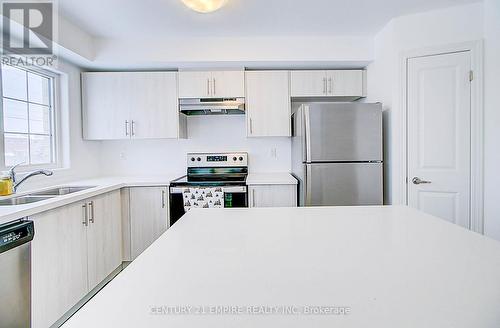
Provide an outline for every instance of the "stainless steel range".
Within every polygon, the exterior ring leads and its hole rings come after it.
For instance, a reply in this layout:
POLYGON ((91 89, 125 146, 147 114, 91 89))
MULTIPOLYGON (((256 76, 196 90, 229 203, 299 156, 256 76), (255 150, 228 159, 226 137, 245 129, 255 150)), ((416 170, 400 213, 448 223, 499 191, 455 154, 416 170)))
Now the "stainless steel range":
MULTIPOLYGON (((236 152, 234 153, 191 153, 187 154, 187 175, 179 178, 171 182, 170 187, 170 224, 172 225, 183 215, 189 207, 194 205, 188 203, 188 195, 196 201, 194 194, 209 193, 220 193, 220 198, 216 207, 234 208, 235 207, 248 207, 246 179, 248 174, 248 154, 244 152, 236 152)), ((201 201, 194 203, 195 207, 211 207, 216 205, 201 201)))

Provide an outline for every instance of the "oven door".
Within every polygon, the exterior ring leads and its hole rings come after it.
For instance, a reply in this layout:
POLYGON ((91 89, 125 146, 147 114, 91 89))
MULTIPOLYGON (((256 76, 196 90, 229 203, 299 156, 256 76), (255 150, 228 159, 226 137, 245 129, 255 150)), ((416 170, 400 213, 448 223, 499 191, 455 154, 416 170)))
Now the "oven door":
MULTIPOLYGON (((224 208, 243 208, 248 207, 247 186, 226 186, 222 187, 224 194, 224 208)), ((192 186, 180 187, 174 186, 170 188, 169 198, 170 204, 170 224, 172 225, 185 214, 183 196, 183 192, 185 188, 195 188, 198 186, 194 186, 190 185, 192 186)))

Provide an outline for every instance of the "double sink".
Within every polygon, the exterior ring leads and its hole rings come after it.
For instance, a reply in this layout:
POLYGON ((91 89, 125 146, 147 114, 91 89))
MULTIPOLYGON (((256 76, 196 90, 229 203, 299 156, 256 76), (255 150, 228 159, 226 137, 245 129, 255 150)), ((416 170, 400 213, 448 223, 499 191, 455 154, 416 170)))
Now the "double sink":
POLYGON ((0 199, 0 206, 7 206, 28 204, 49 199, 59 196, 65 195, 89 189, 96 186, 68 186, 66 187, 60 187, 41 191, 20 196, 12 197, 13 198, 0 199))

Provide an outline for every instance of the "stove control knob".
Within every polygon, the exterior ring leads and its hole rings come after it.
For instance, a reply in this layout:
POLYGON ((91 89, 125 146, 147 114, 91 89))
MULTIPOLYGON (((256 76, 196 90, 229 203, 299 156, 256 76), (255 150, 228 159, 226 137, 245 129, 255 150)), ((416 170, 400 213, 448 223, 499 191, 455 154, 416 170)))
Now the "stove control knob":
POLYGON ((239 160, 242 161, 243 161, 243 157, 239 157, 239 160))
POLYGON ((194 162, 195 160, 194 156, 193 158, 192 156, 191 161, 194 162))
POLYGON ((237 157, 233 157, 233 161, 236 161, 237 159, 237 157))
POLYGON ((201 159, 199 156, 197 159, 198 162, 202 160, 201 159))

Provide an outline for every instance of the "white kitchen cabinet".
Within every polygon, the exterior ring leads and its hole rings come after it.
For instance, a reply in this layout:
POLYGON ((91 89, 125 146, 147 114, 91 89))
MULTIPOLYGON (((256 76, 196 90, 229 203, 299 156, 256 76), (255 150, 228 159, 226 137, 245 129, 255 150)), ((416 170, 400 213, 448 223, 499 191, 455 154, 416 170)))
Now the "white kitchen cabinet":
POLYGON ((35 236, 31 245, 32 259, 32 327, 49 327, 58 320, 110 274, 122 264, 121 246, 122 241, 120 192, 116 191, 35 215, 31 217, 35 225, 35 236))
POLYGON ((178 87, 179 93, 179 98, 233 98, 244 97, 245 92, 244 81, 244 70, 239 71, 182 71, 178 73, 179 79, 179 83, 178 87))
POLYGON ((291 71, 291 97, 305 98, 308 97, 342 97, 341 100, 355 100, 366 96, 366 71, 362 70, 312 70, 308 71, 291 71))
POLYGON ((251 71, 245 73, 246 101, 247 137, 254 137, 277 136, 291 136, 291 126, 290 122, 291 108, 289 84, 289 71, 251 71))
POLYGON ((185 137, 185 121, 178 110, 177 87, 177 72, 87 72, 82 74, 82 99, 84 123, 83 121, 84 138, 90 140, 137 139, 162 138, 174 138, 185 137))
POLYGON ((240 98, 245 97, 245 74, 243 70, 239 71, 212 71, 212 82, 213 91, 212 96, 218 98, 240 98))
POLYGON ((134 187, 129 189, 129 205, 130 227, 130 235, 131 259, 133 260, 139 255, 166 231, 168 227, 168 187, 134 187))
POLYGON ((327 80, 326 71, 322 70, 313 70, 309 71, 291 71, 291 97, 312 97, 327 96, 327 80))
POLYGON ((212 89, 211 85, 212 81, 212 71, 182 71, 178 73, 178 82, 179 98, 206 98, 211 96, 212 89))
POLYGON ((91 198, 87 203, 87 209, 89 217, 89 222, 87 239, 88 243, 88 271, 89 291, 95 287, 117 268, 122 264, 122 242, 121 207, 120 190, 91 198))
POLYGON ((84 224, 84 214, 83 203, 79 202, 32 216, 35 226, 35 235, 31 245, 32 309, 32 328, 45 328, 50 326, 54 323, 83 297, 88 293, 87 259, 88 250, 87 243, 87 228, 84 224))
POLYGON ((249 207, 297 207, 297 185, 253 185, 248 187, 249 195, 249 207))
POLYGON ((361 70, 335 70, 331 71, 327 71, 328 92, 331 96, 346 97, 362 97, 366 96, 365 89, 365 71, 361 70))

